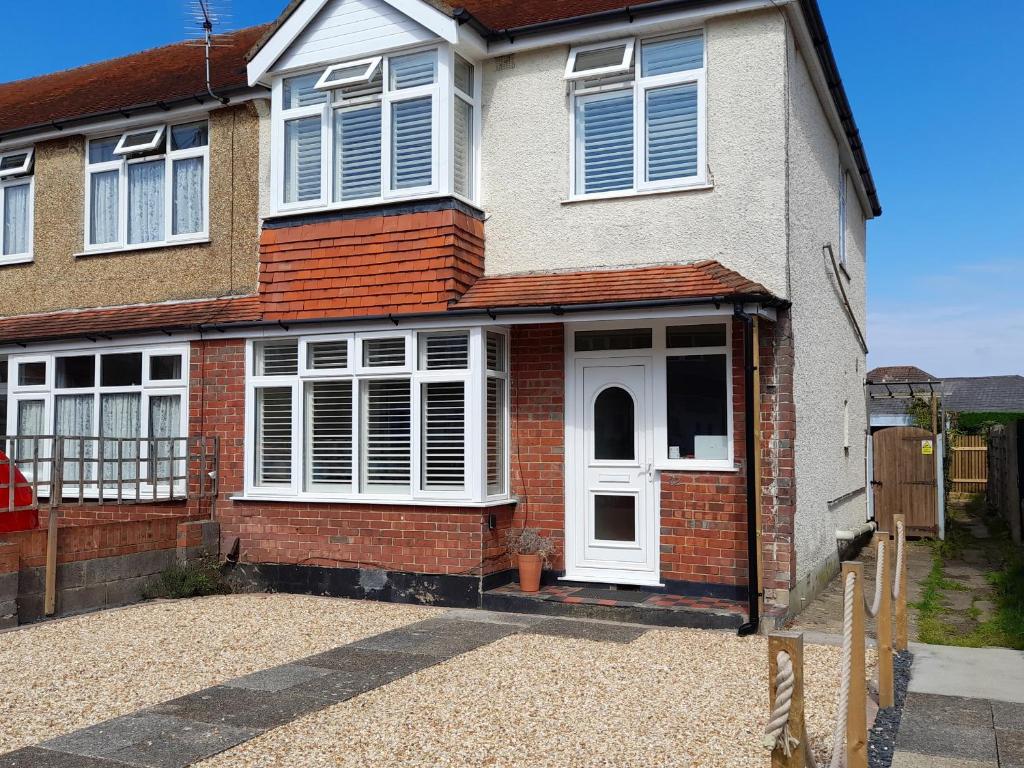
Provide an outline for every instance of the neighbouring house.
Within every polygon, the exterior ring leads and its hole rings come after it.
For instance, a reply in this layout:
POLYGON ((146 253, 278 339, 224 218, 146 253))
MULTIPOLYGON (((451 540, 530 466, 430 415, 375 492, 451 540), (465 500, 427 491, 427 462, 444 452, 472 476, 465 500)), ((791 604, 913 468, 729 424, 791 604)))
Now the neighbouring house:
POLYGON ((837 533, 866 521, 865 280, 866 222, 882 212, 862 145, 815 0, 548 3, 466 0, 456 9, 439 0, 293 0, 273 24, 224 35, 213 49, 208 83, 202 48, 186 43, 0 86, 0 372, 11 449, 41 473, 50 435, 78 437, 78 466, 62 485, 116 517, 121 507, 107 504, 109 443, 143 438, 134 478, 181 480, 165 467, 192 459, 153 447, 182 436, 217 439, 217 497, 169 501, 169 507, 199 505, 220 523, 222 544, 253 577, 276 589, 477 607, 515 575, 503 538, 513 527, 534 526, 558 542, 544 579, 549 583, 612 585, 712 601, 740 601, 751 626, 796 612, 838 568, 837 533))

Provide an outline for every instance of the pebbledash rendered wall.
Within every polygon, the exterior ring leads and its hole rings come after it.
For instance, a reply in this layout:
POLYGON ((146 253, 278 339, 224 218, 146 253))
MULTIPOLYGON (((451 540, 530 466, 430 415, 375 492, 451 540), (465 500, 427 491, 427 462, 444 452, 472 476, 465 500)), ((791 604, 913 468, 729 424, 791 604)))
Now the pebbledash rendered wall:
MULTIPOLYGON (((479 605, 481 590, 512 580, 514 566, 504 548, 504 536, 510 528, 529 525, 556 539, 559 548, 547 576, 552 577, 564 569, 564 331, 561 323, 513 326, 510 347, 511 466, 514 503, 486 509, 393 504, 242 501, 236 498, 244 487, 245 340, 225 339, 192 342, 189 433, 221 437, 220 490, 216 518, 220 525, 222 551, 228 552, 238 539, 239 573, 256 584, 278 590, 452 605, 479 605)), ((661 474, 661 568, 668 588, 688 593, 740 598, 746 593, 747 575, 742 327, 738 320, 734 332, 734 414, 737 472, 665 472, 661 474)), ((784 319, 761 327, 762 418, 771 420, 762 433, 762 490, 765 587, 788 590, 792 583, 792 357, 784 319)))

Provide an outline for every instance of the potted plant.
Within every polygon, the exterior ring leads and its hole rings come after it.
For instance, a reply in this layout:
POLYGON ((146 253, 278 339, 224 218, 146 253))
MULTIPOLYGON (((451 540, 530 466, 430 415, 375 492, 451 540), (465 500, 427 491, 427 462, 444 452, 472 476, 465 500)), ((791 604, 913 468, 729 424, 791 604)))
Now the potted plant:
POLYGON ((525 593, 530 593, 539 591, 542 567, 554 550, 554 544, 551 539, 540 535, 538 531, 532 528, 524 528, 510 531, 507 537, 507 548, 510 553, 514 553, 517 557, 520 590, 525 593))

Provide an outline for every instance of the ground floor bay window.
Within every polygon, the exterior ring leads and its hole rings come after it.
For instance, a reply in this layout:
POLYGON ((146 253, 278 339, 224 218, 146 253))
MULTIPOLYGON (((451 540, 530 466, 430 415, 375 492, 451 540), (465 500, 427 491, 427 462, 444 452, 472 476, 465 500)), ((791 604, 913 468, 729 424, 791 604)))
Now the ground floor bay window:
POLYGON ((365 501, 421 501, 429 503, 480 503, 507 499, 508 385, 507 338, 503 329, 457 329, 351 333, 251 341, 248 349, 246 495, 256 497, 365 501))

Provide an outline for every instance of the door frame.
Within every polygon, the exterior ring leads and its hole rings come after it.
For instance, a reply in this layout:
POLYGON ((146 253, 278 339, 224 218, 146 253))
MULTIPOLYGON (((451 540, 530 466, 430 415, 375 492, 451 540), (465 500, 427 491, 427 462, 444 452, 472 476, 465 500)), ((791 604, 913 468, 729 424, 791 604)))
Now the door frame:
POLYGON ((565 430, 564 498, 565 502, 565 576, 561 579, 571 581, 663 587, 660 575, 660 530, 661 514, 660 505, 661 477, 653 453, 656 429, 654 424, 655 362, 650 350, 640 350, 598 353, 575 353, 572 337, 573 326, 565 325, 566 370, 564 398, 565 430), (653 517, 653 533, 652 550, 653 570, 641 572, 645 575, 652 574, 651 578, 622 578, 625 574, 620 571, 614 574, 594 568, 580 568, 576 562, 580 546, 586 543, 585 529, 580 525, 581 515, 586 509, 586 488, 581 488, 581 483, 585 484, 585 456, 580 454, 586 439, 583 423, 579 421, 581 404, 576 396, 578 384, 582 384, 576 374, 577 362, 609 367, 639 365, 645 368, 644 409, 648 460, 652 467, 654 479, 649 490, 651 498, 649 503, 650 513, 653 517))

